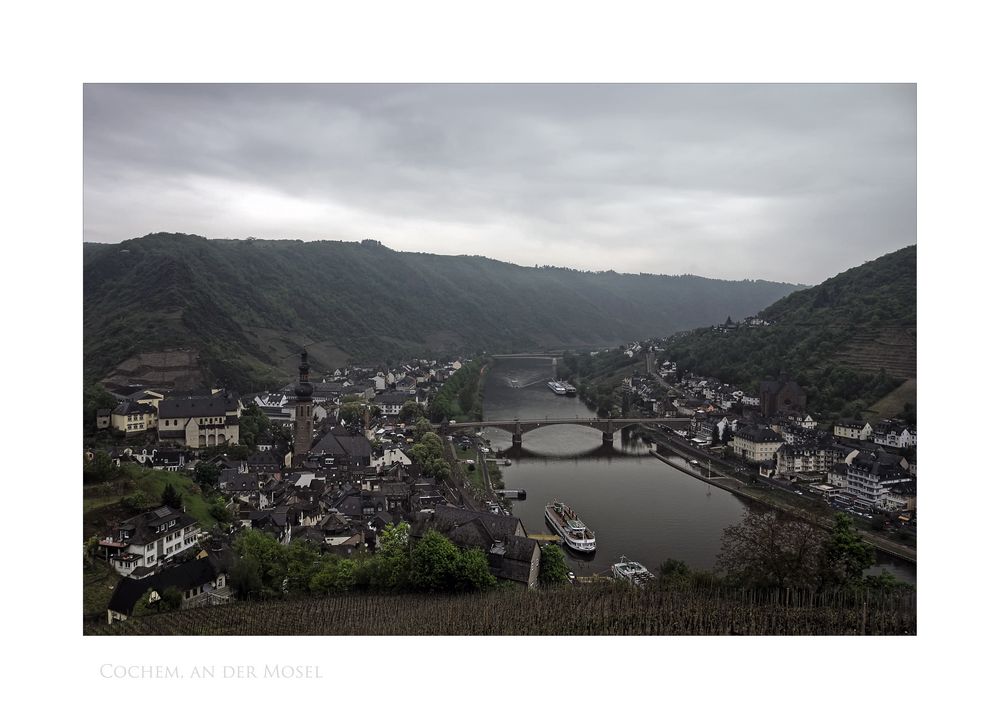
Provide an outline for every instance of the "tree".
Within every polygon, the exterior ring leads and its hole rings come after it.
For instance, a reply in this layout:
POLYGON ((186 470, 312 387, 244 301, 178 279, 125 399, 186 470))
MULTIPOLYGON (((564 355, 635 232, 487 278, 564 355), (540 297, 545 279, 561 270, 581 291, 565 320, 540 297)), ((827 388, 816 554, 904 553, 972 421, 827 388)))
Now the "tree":
POLYGON ((428 432, 433 432, 433 425, 425 417, 421 417, 416 420, 413 431, 414 437, 421 437, 428 432))
POLYGON ((271 425, 270 421, 260 408, 255 403, 251 403, 242 413, 239 420, 239 435, 241 443, 248 447, 256 447, 258 437, 269 431, 271 425))
POLYGON ((224 498, 219 496, 210 504, 209 511, 210 516, 221 525, 228 525, 232 523, 233 519, 233 515, 231 511, 227 506, 224 498))
POLYGON ((161 503, 169 507, 180 510, 183 502, 182 494, 174 487, 172 483, 168 482, 163 491, 161 497, 161 503))
POLYGON ((278 542, 276 538, 256 530, 247 530, 240 534, 233 546, 237 554, 242 558, 251 558, 255 560, 259 569, 264 594, 275 595, 282 593, 282 583, 285 578, 287 569, 287 560, 285 554, 285 547, 278 542))
POLYGON ((320 568, 320 556, 319 551, 301 540, 295 540, 285 550, 287 571, 288 592, 303 594, 309 592, 311 580, 320 568))
POLYGON ((180 608, 183 600, 183 596, 180 590, 174 586, 169 586, 162 592, 160 604, 162 610, 175 610, 180 608))
POLYGON ((93 535, 87 539, 83 546, 83 551, 84 559, 90 567, 92 566, 97 555, 99 547, 99 539, 98 535, 93 535))
POLYGON ((98 383, 94 382, 85 385, 83 395, 83 424, 85 434, 96 431, 96 415, 99 410, 111 410, 115 408, 117 403, 113 396, 98 383))
POLYGON ((372 572, 372 583, 376 588, 391 591, 399 591, 406 588, 409 581, 410 563, 409 526, 405 521, 400 523, 387 525, 379 535, 379 547, 376 557, 376 562, 372 572))
POLYGON ((338 419, 346 426, 351 426, 356 427, 363 424, 366 405, 359 402, 351 402, 346 404, 342 404, 338 412, 338 419))
POLYGON ((398 417, 400 421, 409 424, 416 420, 424 417, 424 410, 415 400, 408 400, 402 404, 398 417))
POLYGON ((121 504, 128 509, 133 510, 137 510, 146 509, 154 505, 155 501, 139 489, 123 499, 121 504))
POLYGON ((824 552, 824 534, 822 530, 800 520, 784 518, 773 512, 761 512, 748 509, 740 523, 726 528, 723 532, 721 551, 718 556, 718 565, 728 578, 746 586, 777 588, 815 586, 819 578, 824 552))
POLYGON ((203 488, 213 488, 217 487, 219 477, 221 473, 220 467, 216 464, 208 462, 199 462, 195 465, 194 472, 194 478, 196 483, 203 488))
POLYGON ((333 557, 325 557, 319 569, 311 578, 309 584, 309 590, 314 593, 327 594, 347 592, 355 586, 358 563, 352 559, 337 559, 333 557))
POLYGON ((495 576, 490 572, 488 560, 484 551, 478 548, 468 548, 460 551, 455 567, 455 589, 459 591, 481 591, 494 588, 497 583, 495 576))
POLYGON ((260 596, 263 589, 262 571, 259 562, 253 557, 248 556, 237 560, 230 571, 229 582, 233 592, 238 599, 248 599, 260 596))
POLYGON ((834 518, 834 527, 824 546, 823 583, 836 586, 859 584, 863 579, 865 570, 872 566, 876 560, 874 547, 865 542, 855 527, 852 519, 846 513, 838 512, 834 518))
POLYGON ((451 590, 454 586, 454 581, 456 574, 456 565, 459 560, 459 550, 450 540, 435 530, 430 530, 415 544, 411 552, 411 564, 410 577, 412 585, 419 590, 432 592, 451 590))
POLYGON ((92 461, 84 463, 84 482, 103 482, 110 481, 117 474, 117 470, 109 454, 103 451, 95 451, 92 461))
POLYGON ((912 589, 912 585, 898 579, 885 570, 878 575, 869 575, 864 577, 863 582, 863 586, 875 590, 885 592, 896 592, 902 590, 912 589))
POLYGON ((544 586, 550 586, 568 583, 568 569, 563 552, 557 544, 547 542, 541 548, 539 575, 539 582, 544 586))
POLYGON ((661 563, 659 567, 659 576, 658 580, 661 586, 676 588, 690 583, 691 575, 691 570, 684 561, 668 558, 661 563))

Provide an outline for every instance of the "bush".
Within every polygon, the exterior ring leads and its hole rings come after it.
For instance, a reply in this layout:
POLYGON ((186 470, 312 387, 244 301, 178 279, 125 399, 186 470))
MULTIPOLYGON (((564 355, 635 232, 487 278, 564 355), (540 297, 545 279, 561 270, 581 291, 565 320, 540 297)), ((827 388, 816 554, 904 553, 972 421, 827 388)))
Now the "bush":
POLYGON ((541 552, 539 576, 539 582, 544 586, 552 586, 568 583, 568 570, 563 552, 558 544, 548 543, 541 547, 541 552))

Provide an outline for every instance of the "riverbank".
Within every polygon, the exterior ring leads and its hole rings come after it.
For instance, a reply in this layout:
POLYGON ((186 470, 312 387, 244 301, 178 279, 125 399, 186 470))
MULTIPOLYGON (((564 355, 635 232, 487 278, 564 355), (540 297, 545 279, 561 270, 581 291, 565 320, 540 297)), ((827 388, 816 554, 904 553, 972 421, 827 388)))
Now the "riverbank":
MULTIPOLYGON (((823 516, 794 505, 787 501, 772 489, 765 490, 748 486, 740 480, 722 473, 718 473, 709 478, 687 466, 672 462, 665 456, 651 449, 650 454, 670 466, 689 475, 747 500, 759 503, 820 527, 830 530, 833 526, 832 518, 823 516)), ((859 533, 871 545, 891 556, 911 562, 916 563, 916 550, 874 535, 869 531, 858 528, 859 533)), ((677 455, 690 460, 694 457, 676 442, 667 438, 666 443, 677 455)))

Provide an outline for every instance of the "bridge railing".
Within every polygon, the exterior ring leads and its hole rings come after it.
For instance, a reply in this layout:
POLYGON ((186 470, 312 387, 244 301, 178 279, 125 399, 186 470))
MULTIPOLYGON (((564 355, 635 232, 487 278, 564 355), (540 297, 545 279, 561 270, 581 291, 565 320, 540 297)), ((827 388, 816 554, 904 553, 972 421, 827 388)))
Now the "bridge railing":
POLYGON ((603 423, 612 422, 637 422, 635 423, 674 421, 690 422, 690 418, 672 417, 649 417, 619 418, 581 417, 574 417, 515 418, 486 420, 471 422, 457 422, 453 425, 446 426, 473 426, 477 425, 527 423, 556 423, 599 422, 603 423))

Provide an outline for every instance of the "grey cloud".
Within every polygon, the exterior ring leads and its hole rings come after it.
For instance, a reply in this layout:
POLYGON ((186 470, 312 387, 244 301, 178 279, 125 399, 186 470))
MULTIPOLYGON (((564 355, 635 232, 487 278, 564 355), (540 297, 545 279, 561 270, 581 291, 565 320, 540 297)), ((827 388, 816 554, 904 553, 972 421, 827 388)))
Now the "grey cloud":
POLYGON ((217 237, 265 236, 355 240, 372 235, 398 249, 486 255, 523 264, 553 264, 628 272, 696 273, 725 278, 755 277, 810 283, 915 241, 916 195, 916 90, 909 85, 87 85, 84 92, 85 240, 111 243, 162 229, 217 237))

